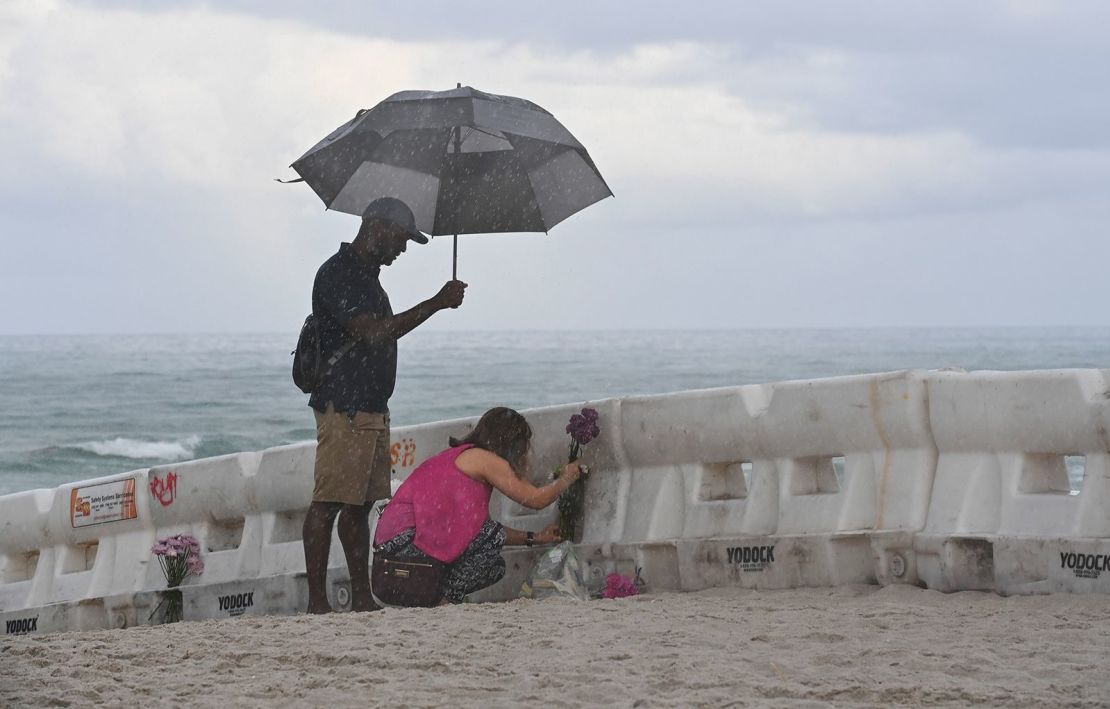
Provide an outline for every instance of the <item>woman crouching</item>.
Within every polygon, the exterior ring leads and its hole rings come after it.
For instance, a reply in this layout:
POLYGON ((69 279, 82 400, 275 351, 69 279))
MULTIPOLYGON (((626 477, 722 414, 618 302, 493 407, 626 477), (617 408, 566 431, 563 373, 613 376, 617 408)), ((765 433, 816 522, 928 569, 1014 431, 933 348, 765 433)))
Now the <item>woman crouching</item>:
POLYGON ((537 533, 508 528, 489 518, 489 505, 493 488, 525 507, 537 510, 550 506, 581 474, 578 463, 568 463, 555 481, 539 489, 525 479, 531 447, 532 430, 526 419, 513 409, 498 407, 485 412, 471 433, 462 439, 449 438, 450 447, 419 465, 401 485, 380 516, 375 533, 374 594, 385 603, 396 605, 434 605, 430 600, 458 603, 468 594, 494 584, 504 576, 506 567, 500 551, 504 545, 527 545, 560 542, 557 524, 537 533), (405 585, 432 583, 439 588, 416 594, 423 599, 406 602, 405 585), (426 569, 435 569, 435 574, 416 579, 426 569))

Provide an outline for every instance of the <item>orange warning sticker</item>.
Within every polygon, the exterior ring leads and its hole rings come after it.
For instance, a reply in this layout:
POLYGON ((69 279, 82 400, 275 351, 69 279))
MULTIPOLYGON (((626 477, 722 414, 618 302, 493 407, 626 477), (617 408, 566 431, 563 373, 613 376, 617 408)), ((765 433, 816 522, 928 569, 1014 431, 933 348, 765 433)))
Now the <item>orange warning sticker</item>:
POLYGON ((74 529, 97 524, 134 519, 138 517, 135 496, 136 478, 103 483, 71 489, 71 524, 74 529))

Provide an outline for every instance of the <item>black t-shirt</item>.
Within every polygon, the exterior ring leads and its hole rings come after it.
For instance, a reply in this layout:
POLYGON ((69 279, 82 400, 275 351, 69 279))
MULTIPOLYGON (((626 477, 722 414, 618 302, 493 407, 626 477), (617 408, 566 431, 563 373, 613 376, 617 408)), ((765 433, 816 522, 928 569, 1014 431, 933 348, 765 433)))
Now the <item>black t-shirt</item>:
MULTIPOLYGON (((393 314, 388 297, 379 281, 380 269, 364 262, 348 243, 342 243, 338 251, 320 267, 315 278, 312 295, 312 311, 319 321, 321 344, 325 359, 354 337, 347 329, 352 319, 360 315, 387 317, 393 314)), ((385 413, 395 386, 397 359, 396 340, 374 345, 360 339, 321 379, 309 400, 309 405, 322 413, 331 402, 337 412, 354 412, 385 413)))

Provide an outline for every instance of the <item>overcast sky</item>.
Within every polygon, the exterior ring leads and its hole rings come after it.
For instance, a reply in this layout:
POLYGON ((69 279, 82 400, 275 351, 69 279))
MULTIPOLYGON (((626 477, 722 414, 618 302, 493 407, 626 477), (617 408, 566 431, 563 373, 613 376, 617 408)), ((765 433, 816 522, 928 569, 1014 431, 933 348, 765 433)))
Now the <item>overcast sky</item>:
MULTIPOLYGON (((586 146, 615 194, 542 235, 469 236, 460 238, 460 276, 471 284, 463 308, 435 316, 429 327, 475 329, 1055 325, 1110 325, 1110 91, 1110 3, 1081 1, 676 3, 244 2, 88 2, 0 1, 0 333, 295 331, 307 312, 314 271, 358 227, 355 217, 328 211, 304 184, 280 185, 271 178, 294 176, 287 165, 332 129, 396 91, 467 86, 531 99, 553 113, 586 146)), ((414 247, 382 275, 397 311, 433 294, 450 275, 450 238, 414 247)))

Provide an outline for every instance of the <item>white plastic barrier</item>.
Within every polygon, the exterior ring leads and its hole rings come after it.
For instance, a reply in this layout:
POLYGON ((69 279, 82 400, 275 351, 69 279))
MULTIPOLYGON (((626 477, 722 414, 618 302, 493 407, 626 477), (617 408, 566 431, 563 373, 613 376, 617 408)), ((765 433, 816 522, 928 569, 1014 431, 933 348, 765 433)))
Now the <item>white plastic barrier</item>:
POLYGON ((670 577, 679 588, 692 589, 731 583, 761 588, 877 581, 885 576, 886 556, 911 547, 910 534, 924 524, 935 462, 921 373, 907 372, 632 398, 621 401, 623 442, 628 463, 627 519, 616 542, 676 540, 671 553, 679 567, 670 577))
POLYGON ((936 372, 929 374, 930 418, 940 454, 926 527, 914 542, 918 569, 929 587, 942 590, 981 589, 1009 593, 1110 591, 1110 435, 1110 388, 1105 370, 1061 370, 1033 372, 936 372), (1084 477, 1081 491, 1074 495, 1068 480, 1066 459, 1083 460, 1084 477))
MULTIPOLYGON (((587 448, 585 459, 596 472, 587 482, 587 504, 581 544, 590 571, 600 576, 615 569, 629 574, 637 568, 654 588, 691 589, 733 584, 759 588, 918 580, 906 560, 912 558, 912 534, 924 527, 937 457, 929 429, 924 372, 895 373, 720 389, 597 402, 604 434, 587 448), (843 463, 842 476, 833 465, 843 463)), ((535 481, 566 460, 567 437, 540 438, 535 448, 535 481)), ((493 508, 507 524, 534 529, 554 520, 554 508, 536 513, 502 499, 493 508)), ((481 598, 511 597, 529 567, 531 554, 508 554, 509 572, 504 582, 484 593, 481 598)), ((559 432, 578 405, 530 411, 529 418, 536 430, 559 432)))
MULTIPOLYGON (((584 453, 591 468, 579 549, 596 582, 613 569, 629 575, 638 567, 651 588, 688 590, 725 585, 766 588, 853 583, 916 583, 943 590, 983 588, 1005 592, 1110 591, 1110 396, 1104 371, 1080 370, 1006 373, 901 372, 596 401, 603 433, 584 453), (1084 456, 1087 473, 1082 494, 1068 494, 1064 456, 1084 456)), ((157 538, 182 531, 199 537, 207 570, 183 588, 186 619, 297 612, 306 604, 301 527, 311 492, 314 444, 307 443, 159 467, 0 498, 0 619, 10 633, 145 624, 165 582, 149 548, 157 538)), ((394 482, 474 425, 471 418, 393 429, 394 482)), ((525 411, 536 433, 530 475, 539 484, 565 462, 570 440, 563 428, 578 404, 525 411)), ((476 596, 479 601, 514 598, 538 550, 507 549, 508 574, 502 582, 476 596)), ((556 509, 528 510, 495 493, 490 514, 513 527, 537 530, 555 520, 556 509)), ((349 607, 350 597, 341 547, 336 539, 329 562, 329 596, 334 606, 349 607)))
MULTIPOLYGON (((260 453, 242 453, 163 466, 66 485, 53 490, 37 490, 0 497, 0 621, 14 624, 15 632, 126 626, 145 623, 166 584, 159 565, 149 551, 157 538, 179 533, 194 534, 201 544, 206 567, 203 576, 191 579, 183 588, 187 618, 225 617, 230 615, 297 611, 305 606, 304 563, 301 528, 311 494, 315 444, 305 443, 269 449, 260 453), (249 597, 249 605, 231 600, 249 597)), ((447 445, 448 436, 469 432, 473 418, 395 429, 391 449, 394 479, 398 483, 419 463, 447 445)), ((329 561, 330 597, 339 608, 349 607, 350 599, 341 545, 335 537, 329 561)))

